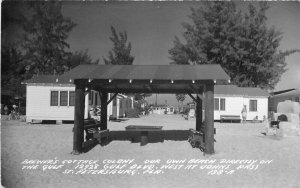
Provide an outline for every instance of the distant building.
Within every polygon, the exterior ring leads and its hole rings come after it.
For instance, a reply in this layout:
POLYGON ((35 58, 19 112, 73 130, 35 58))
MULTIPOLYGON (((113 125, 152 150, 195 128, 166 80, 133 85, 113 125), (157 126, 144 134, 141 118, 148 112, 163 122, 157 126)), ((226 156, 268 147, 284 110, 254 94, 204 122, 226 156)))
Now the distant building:
POLYGON ((162 105, 158 106, 153 106, 152 109, 152 113, 155 114, 170 114, 168 115, 174 114, 175 110, 176 109, 172 106, 166 105, 162 105))
MULTIPOLYGON (((34 120, 54 120, 59 121, 70 120, 74 120, 75 91, 75 86, 71 80, 65 80, 59 79, 54 75, 41 75, 33 78, 24 82, 26 85, 26 121, 30 122, 34 120)), ((107 112, 108 116, 120 117, 124 116, 126 110, 133 108, 133 98, 124 95, 118 94, 114 100, 108 105, 107 112)), ((89 111, 90 109, 101 105, 100 97, 97 91, 92 90, 87 92, 85 98, 85 118, 88 118, 90 115, 89 111)), ((108 99, 114 95, 109 93, 108 99)))
POLYGON ((277 112, 277 106, 279 102, 284 102, 282 101, 288 100, 300 103, 300 90, 296 89, 291 89, 287 90, 284 90, 270 93, 269 104, 269 111, 277 112))
MULTIPOLYGON (((240 119, 242 119, 241 114, 244 104, 247 109, 247 120, 255 120, 253 119, 262 120, 268 117, 268 100, 269 94, 265 91, 259 88, 240 87, 233 85, 215 85, 214 90, 214 120, 220 120, 222 116, 240 116, 240 119)), ((195 106, 189 102, 189 108, 195 109, 195 106)), ((203 108, 204 110, 204 103, 203 108)))
POLYGON ((233 85, 216 85, 214 93, 214 120, 220 120, 220 115, 240 115, 244 105, 246 106, 247 110, 247 120, 254 120, 252 119, 262 120, 268 117, 268 100, 269 94, 265 91, 259 88, 244 87, 240 87, 233 85))

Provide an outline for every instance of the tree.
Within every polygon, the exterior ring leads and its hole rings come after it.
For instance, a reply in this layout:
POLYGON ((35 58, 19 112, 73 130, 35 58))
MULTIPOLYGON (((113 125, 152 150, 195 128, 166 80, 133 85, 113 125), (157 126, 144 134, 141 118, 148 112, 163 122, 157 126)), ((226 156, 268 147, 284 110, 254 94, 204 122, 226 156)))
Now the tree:
POLYGON ((61 2, 48 1, 50 2, 35 2, 31 4, 33 11, 31 18, 27 20, 24 26, 24 30, 25 30, 23 47, 25 51, 28 58, 27 62, 26 62, 32 74, 58 74, 63 73, 64 69, 64 65, 66 60, 70 54, 65 50, 69 48, 69 45, 66 41, 70 31, 77 25, 67 18, 64 18, 61 12, 61 2))
POLYGON ((2 101, 8 104, 14 101, 14 99, 19 98, 19 99, 25 96, 25 86, 20 83, 25 79, 29 77, 28 76, 24 62, 26 58, 22 53, 22 51, 20 43, 22 42, 21 37, 23 30, 23 24, 25 20, 25 14, 26 10, 30 7, 28 2, 4 1, 2 4, 2 19, 1 17, 2 24, 1 33, 2 31, 1 40, 2 38, 1 49, 1 94, 2 101), (5 101, 2 97, 6 96, 5 101))
POLYGON ((1 43, 2 41, 1 47, 10 47, 14 46, 14 47, 20 42, 16 39, 19 39, 19 34, 21 33, 16 32, 22 30, 23 24, 25 20, 24 12, 29 6, 30 5, 26 2, 18 1, 3 1, 2 3, 1 26, 1 33, 2 31, 1 38, 1 43))
POLYGON ((27 78, 27 73, 26 68, 19 62, 22 62, 23 58, 21 54, 16 48, 10 47, 11 48, 6 47, 1 49, 1 84, 2 94, 4 93, 3 92, 12 97, 23 97, 25 94, 25 86, 20 84, 22 81, 27 78))
POLYGON ((71 69, 81 64, 97 64, 99 63, 99 59, 98 59, 94 61, 92 59, 88 54, 88 50, 87 49, 84 51, 77 52, 79 51, 77 51, 74 53, 69 54, 69 56, 64 66, 65 70, 69 71, 71 69))
POLYGON ((176 36, 174 42, 174 47, 168 51, 174 64, 220 64, 224 70, 228 73, 231 78, 233 83, 239 86, 258 87, 265 89, 273 89, 278 82, 281 76, 286 70, 286 66, 285 57, 290 54, 299 50, 282 51, 278 50, 279 45, 283 34, 273 27, 268 28, 266 24, 266 12, 269 8, 266 2, 260 2, 257 9, 253 4, 248 5, 248 10, 244 13, 236 9, 235 2, 205 2, 203 7, 196 9, 191 8, 192 14, 188 17, 192 20, 192 24, 188 23, 182 23, 185 30, 183 36, 187 43, 183 44, 176 36))
POLYGON ((178 102, 179 104, 180 102, 180 109, 181 109, 180 111, 179 109, 180 113, 183 107, 183 101, 185 100, 186 96, 185 94, 176 94, 176 98, 178 102))
POLYGON ((2 27, 1 64, 2 74, 1 72, 2 95, 4 92, 14 98, 25 96, 25 85, 21 84, 22 81, 29 79, 35 74, 39 73, 46 74, 61 73, 64 71, 63 67, 71 53, 65 51, 70 46, 65 42, 70 31, 76 25, 71 21, 63 17, 61 13, 61 4, 57 2, 29 2, 5 1, 2 5, 2 27))
MULTIPOLYGON (((126 31, 117 33, 114 27, 112 25, 111 28, 112 35, 110 39, 113 43, 113 49, 109 52, 108 59, 104 58, 103 59, 105 64, 108 65, 132 65, 134 60, 134 57, 130 54, 131 50, 131 44, 129 41, 127 45, 127 35, 126 31)), ((145 97, 151 96, 151 94, 141 93, 135 93, 133 94, 126 94, 128 95, 133 95, 135 100, 141 101, 140 100, 145 100, 145 97)))
POLYGON ((114 47, 113 47, 112 51, 109 51, 108 59, 104 58, 103 59, 105 63, 105 64, 109 64, 118 65, 118 64, 125 65, 132 65, 134 58, 131 54, 130 56, 131 49, 131 45, 130 41, 127 45, 127 35, 126 31, 118 33, 120 34, 118 35, 114 27, 111 26, 112 35, 110 38, 110 39, 113 43, 114 47))
POLYGON ((129 95, 133 95, 134 96, 134 100, 138 100, 137 101, 141 100, 145 100, 146 97, 149 97, 153 94, 149 93, 137 93, 133 94, 127 94, 129 95))

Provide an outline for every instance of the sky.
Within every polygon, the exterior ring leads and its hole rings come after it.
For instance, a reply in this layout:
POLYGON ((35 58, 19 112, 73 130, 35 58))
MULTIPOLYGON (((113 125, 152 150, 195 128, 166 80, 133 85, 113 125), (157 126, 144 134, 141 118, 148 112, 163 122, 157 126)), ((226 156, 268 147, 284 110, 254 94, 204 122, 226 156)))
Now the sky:
MULTIPOLYGON (((188 17, 191 7, 197 8, 201 2, 98 2, 94 1, 92 2, 64 2, 62 11, 64 16, 68 17, 78 25, 71 31, 68 42, 72 51, 79 51, 87 49, 90 56, 94 59, 100 59, 100 63, 103 64, 103 57, 107 57, 109 51, 113 46, 109 38, 111 34, 110 26, 114 26, 117 31, 126 31, 128 36, 128 40, 132 45, 132 49, 131 53, 135 58, 133 64, 138 65, 147 65, 151 64, 158 65, 165 65, 171 62, 169 58, 168 50, 173 47, 173 41, 175 36, 182 38, 183 27, 181 23, 190 21, 188 17)), ((300 49, 300 2, 269 2, 271 7, 267 12, 267 23, 269 27, 274 26, 284 34, 279 49, 283 50, 296 49, 300 49)), ((280 81, 275 88, 275 91, 293 88, 300 88, 300 53, 290 55, 286 58, 287 66, 287 70, 282 76, 280 81)), ((178 105, 174 95, 158 95, 158 104, 165 104, 166 100, 169 105, 178 105)), ((244 3, 239 3, 238 7, 244 9, 248 2, 244 3)), ((148 99, 151 103, 155 101, 156 95, 154 95, 148 99)), ((187 95, 186 102, 191 100, 187 95)))

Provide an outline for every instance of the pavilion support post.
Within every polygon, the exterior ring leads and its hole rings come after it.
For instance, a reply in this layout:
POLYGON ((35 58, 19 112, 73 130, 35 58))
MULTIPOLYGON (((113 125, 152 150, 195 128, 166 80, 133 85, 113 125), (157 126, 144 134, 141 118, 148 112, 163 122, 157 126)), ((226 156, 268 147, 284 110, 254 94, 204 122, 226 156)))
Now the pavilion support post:
POLYGON ((75 80, 75 100, 74 119, 73 138, 73 149, 72 154, 77 155, 81 153, 83 148, 82 149, 82 145, 84 141, 84 120, 85 100, 85 88, 84 81, 82 80, 75 80))
POLYGON ((196 129, 197 131, 201 131, 203 129, 202 126, 202 118, 203 120, 202 116, 203 118, 202 109, 202 100, 197 94, 196 101, 196 129))
POLYGON ((209 154, 213 154, 214 152, 214 83, 215 82, 211 81, 210 82, 206 84, 205 95, 205 125, 204 129, 205 141, 205 153, 209 154))
POLYGON ((107 107, 108 93, 106 92, 102 92, 100 93, 101 105, 101 130, 106 130, 107 128, 107 107))

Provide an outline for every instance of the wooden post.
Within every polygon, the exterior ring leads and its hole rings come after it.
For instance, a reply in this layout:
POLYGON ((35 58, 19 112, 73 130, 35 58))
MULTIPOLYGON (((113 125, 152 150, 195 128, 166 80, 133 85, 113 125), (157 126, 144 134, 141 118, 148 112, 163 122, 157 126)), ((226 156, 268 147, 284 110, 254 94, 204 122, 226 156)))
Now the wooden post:
POLYGON ((204 129, 205 139, 205 153, 209 154, 213 154, 214 152, 214 83, 215 82, 211 81, 210 82, 206 84, 205 95, 205 125, 204 129))
POLYGON ((197 131, 201 131, 202 129, 202 118, 203 120, 202 116, 203 118, 202 111, 202 100, 197 94, 196 101, 196 129, 197 131))
POLYGON ((108 93, 106 92, 102 92, 100 93, 101 105, 101 130, 106 130, 107 128, 107 107, 108 93))
POLYGON ((77 155, 82 152, 82 144, 84 141, 84 120, 85 100, 85 89, 84 80, 76 80, 74 81, 75 85, 75 99, 74 118, 73 138, 73 150, 72 154, 77 155))

